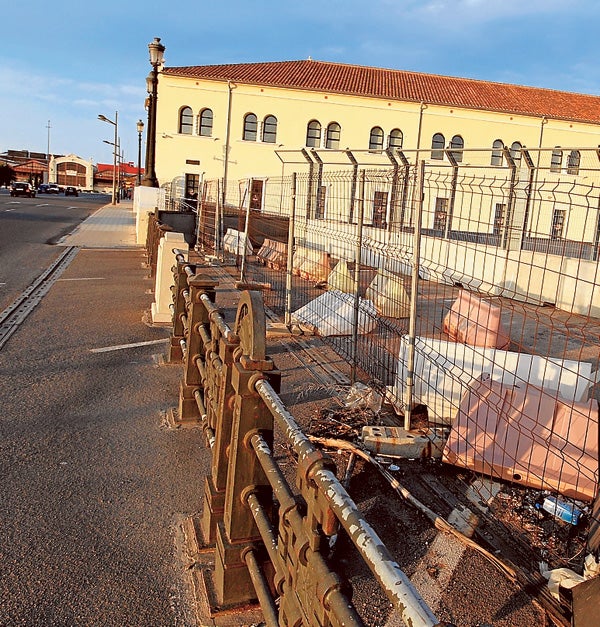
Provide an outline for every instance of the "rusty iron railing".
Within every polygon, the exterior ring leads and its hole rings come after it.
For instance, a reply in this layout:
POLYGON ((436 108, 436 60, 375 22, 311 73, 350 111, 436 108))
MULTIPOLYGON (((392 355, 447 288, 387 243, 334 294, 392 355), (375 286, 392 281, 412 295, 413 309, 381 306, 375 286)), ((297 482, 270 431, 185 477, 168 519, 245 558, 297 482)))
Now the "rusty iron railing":
POLYGON ((241 291, 234 327, 229 326, 214 302, 218 283, 177 253, 173 291, 173 327, 168 360, 184 363, 178 408, 170 414, 173 425, 201 424, 212 452, 211 473, 205 479, 203 516, 200 525, 205 545, 215 545, 213 584, 218 608, 239 608, 258 599, 267 626, 364 625, 352 602, 350 584, 331 568, 326 558, 330 540, 342 526, 406 625, 428 627, 441 625, 336 477, 334 462, 310 442, 279 397, 280 374, 266 350, 266 318, 260 291, 241 291), (297 491, 293 491, 272 454, 275 426, 298 456, 297 491))

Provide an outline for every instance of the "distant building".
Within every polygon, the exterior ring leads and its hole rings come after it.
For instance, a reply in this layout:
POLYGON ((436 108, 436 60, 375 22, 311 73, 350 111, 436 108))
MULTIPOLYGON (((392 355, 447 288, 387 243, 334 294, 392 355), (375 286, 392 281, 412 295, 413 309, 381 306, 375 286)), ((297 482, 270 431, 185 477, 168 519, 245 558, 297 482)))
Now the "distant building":
MULTIPOLYGON (((144 171, 143 168, 139 170, 132 162, 122 163, 117 165, 117 188, 121 190, 121 195, 126 195, 137 185, 138 175, 143 176, 144 171)), ((113 180, 113 164, 103 164, 99 163, 96 167, 95 179, 95 189, 100 192, 112 194, 113 180)))
POLYGON ((28 160, 20 162, 12 166, 15 172, 17 181, 29 182, 36 188, 47 179, 48 166, 46 162, 35 159, 28 159, 28 160))
POLYGON ((83 159, 71 153, 70 155, 57 157, 52 155, 49 165, 49 175, 48 182, 52 183, 56 183, 61 186, 74 186, 79 189, 94 190, 94 180, 95 166, 89 161, 83 159))

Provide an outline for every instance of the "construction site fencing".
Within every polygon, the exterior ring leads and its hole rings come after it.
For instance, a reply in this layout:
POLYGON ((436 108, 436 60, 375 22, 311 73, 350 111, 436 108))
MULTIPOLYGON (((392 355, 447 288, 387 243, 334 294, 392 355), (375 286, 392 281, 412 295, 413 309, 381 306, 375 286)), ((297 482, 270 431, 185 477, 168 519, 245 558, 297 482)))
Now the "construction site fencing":
POLYGON ((441 625, 335 476, 335 462, 312 445, 278 395, 280 375, 266 349, 266 314, 260 291, 241 292, 234 326, 230 326, 215 303, 217 283, 207 276, 211 269, 186 262, 184 254, 178 254, 174 277, 173 300, 173 327, 168 360, 184 363, 178 409, 171 414, 173 425, 201 424, 212 451, 211 474, 206 477, 201 531, 203 544, 215 546, 213 611, 242 607, 258 599, 267 625, 297 626, 364 625, 362 618, 351 602, 349 583, 331 567, 326 555, 337 532, 345 531, 403 621, 412 627, 441 625), (275 429, 297 456, 297 491, 293 490, 272 453, 275 429))
POLYGON ((599 245, 600 241, 600 151, 586 148, 527 149, 514 146, 483 150, 388 151, 381 154, 317 150, 281 154, 284 175, 227 182, 205 182, 207 192, 200 205, 199 248, 237 266, 241 280, 265 285, 265 304, 292 326, 320 333, 352 365, 353 375, 381 391, 405 426, 445 429, 443 461, 509 483, 517 500, 490 503, 498 511, 526 503, 517 530, 546 517, 545 498, 568 504, 586 542, 557 547, 539 541, 552 564, 578 566, 587 552, 597 553, 600 545, 598 483, 598 420, 600 337, 599 245))

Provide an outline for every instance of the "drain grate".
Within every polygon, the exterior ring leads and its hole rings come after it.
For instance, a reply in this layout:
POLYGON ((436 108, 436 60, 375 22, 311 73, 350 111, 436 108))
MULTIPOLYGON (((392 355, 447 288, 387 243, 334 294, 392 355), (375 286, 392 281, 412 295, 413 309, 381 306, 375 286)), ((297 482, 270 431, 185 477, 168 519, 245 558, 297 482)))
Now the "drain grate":
POLYGON ((53 284, 62 274, 73 260, 79 251, 79 247, 67 247, 61 254, 33 283, 25 289, 21 295, 0 314, 0 350, 26 318, 42 300, 53 284))

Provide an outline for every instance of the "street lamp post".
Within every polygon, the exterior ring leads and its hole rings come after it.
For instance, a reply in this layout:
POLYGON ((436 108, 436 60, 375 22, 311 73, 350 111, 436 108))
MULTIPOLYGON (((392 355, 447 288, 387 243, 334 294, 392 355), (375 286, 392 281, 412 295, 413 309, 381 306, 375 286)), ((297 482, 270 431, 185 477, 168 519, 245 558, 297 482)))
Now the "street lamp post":
POLYGON ((156 37, 148 46, 152 69, 147 78, 147 90, 149 94, 148 103, 148 123, 146 143, 146 154, 145 173, 141 185, 149 187, 159 187, 159 183, 156 175, 155 165, 156 122, 158 75, 159 67, 162 65, 165 46, 160 43, 160 38, 156 37))
MULTIPOLYGON (((114 126, 114 138, 113 167, 113 176, 112 197, 111 204, 115 205, 117 201, 117 188, 116 190, 117 182, 116 176, 117 156, 118 132, 118 110, 115 114, 115 119, 114 121, 101 114, 98 115, 98 119, 102 121, 106 122, 114 126)), ((110 143, 109 141, 104 143, 110 143)))
MULTIPOLYGON (((117 167, 113 169, 113 188, 116 192, 116 203, 120 203, 120 179, 121 181, 120 172, 120 165, 116 163, 117 167)), ((120 158, 120 154, 118 152, 119 148, 119 144, 115 144, 115 143, 107 140, 103 140, 103 143, 113 146, 114 153, 113 154, 117 153, 117 157, 120 158)), ((115 205, 115 202, 111 203, 115 205)))
POLYGON ((140 119, 137 123, 138 141, 138 152, 137 171, 138 169, 137 176, 137 183, 139 187, 141 184, 141 153, 142 135, 144 127, 144 122, 140 119))

